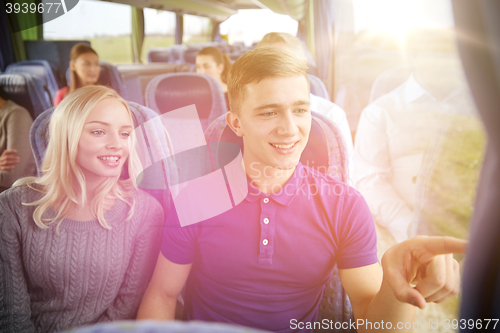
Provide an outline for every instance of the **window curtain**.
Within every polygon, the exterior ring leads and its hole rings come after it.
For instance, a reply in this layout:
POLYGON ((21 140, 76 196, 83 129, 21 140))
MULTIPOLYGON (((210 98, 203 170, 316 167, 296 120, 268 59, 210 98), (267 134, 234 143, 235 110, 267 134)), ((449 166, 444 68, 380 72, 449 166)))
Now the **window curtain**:
POLYGON ((183 15, 181 14, 177 14, 176 12, 176 22, 175 39, 175 43, 178 44, 182 44, 183 38, 183 15))
POLYGON ((10 64, 16 61, 11 36, 12 35, 11 30, 9 26, 8 19, 3 1, 0 1, 0 71, 5 71, 5 68, 10 64))
POLYGON ((144 12, 142 8, 131 6, 132 14, 132 50, 133 58, 135 63, 141 63, 142 50, 144 39, 145 31, 145 27, 144 12))
POLYGON ((327 82, 328 77, 329 63, 333 49, 333 39, 334 17, 334 7, 335 1, 329 0, 317 0, 310 4, 310 6, 314 3, 312 10, 314 14, 314 49, 315 53, 312 54, 316 57, 317 72, 317 76, 325 82, 327 82))
MULTIPOLYGON (((457 34, 458 48, 469 86, 487 133, 488 142, 478 187, 475 206, 470 225, 470 241, 464 266, 460 318, 467 322, 471 320, 477 323, 481 321, 482 327, 481 331, 488 332, 498 331, 498 325, 494 329, 494 321, 500 317, 500 228, 500 150, 500 113, 499 109, 500 101, 500 23, 498 19, 500 12, 500 2, 483 0, 472 1, 466 0, 453 0, 452 2, 457 34), (486 329, 486 319, 493 319, 486 329)), ((460 332, 471 332, 480 330, 478 325, 471 327, 460 327, 460 332)))

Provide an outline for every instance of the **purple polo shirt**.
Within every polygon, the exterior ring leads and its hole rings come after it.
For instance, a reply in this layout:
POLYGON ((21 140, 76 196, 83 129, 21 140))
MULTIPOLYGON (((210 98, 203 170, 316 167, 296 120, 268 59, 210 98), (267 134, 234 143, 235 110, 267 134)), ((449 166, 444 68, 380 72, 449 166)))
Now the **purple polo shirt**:
POLYGON ((368 207, 360 193, 347 185, 299 163, 293 175, 278 194, 264 194, 249 184, 249 192, 245 200, 231 210, 205 221, 181 228, 173 205, 166 222, 161 253, 169 260, 178 264, 193 264, 190 280, 190 294, 185 311, 187 319, 223 322, 270 330, 277 332, 290 332, 290 320, 295 318, 299 322, 312 322, 317 319, 319 305, 325 285, 332 275, 335 262, 342 269, 365 266, 378 262, 374 221, 368 207))

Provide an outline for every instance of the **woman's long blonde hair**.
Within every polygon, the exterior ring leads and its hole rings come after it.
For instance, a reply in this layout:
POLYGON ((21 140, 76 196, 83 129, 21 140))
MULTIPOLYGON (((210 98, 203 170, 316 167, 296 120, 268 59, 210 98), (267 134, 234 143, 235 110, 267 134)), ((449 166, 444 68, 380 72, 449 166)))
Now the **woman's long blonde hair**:
POLYGON ((134 196, 137 187, 135 182, 139 164, 137 155, 134 148, 134 136, 132 131, 129 141, 129 156, 124 164, 124 171, 128 171, 128 175, 114 177, 110 177, 96 188, 94 197, 89 204, 86 194, 86 182, 84 174, 76 161, 79 141, 86 119, 99 102, 108 98, 115 98, 125 106, 133 125, 133 116, 126 102, 113 90, 104 86, 85 86, 69 94, 54 111, 50 119, 49 130, 49 141, 42 165, 42 177, 27 177, 19 180, 12 186, 19 186, 24 184, 44 194, 39 200, 31 203, 22 203, 31 206, 37 206, 33 214, 34 221, 42 229, 48 228, 48 225, 54 222, 60 223, 78 205, 82 206, 90 204, 92 214, 104 228, 111 229, 104 217, 104 207, 105 199, 118 199, 123 201, 129 206, 128 219, 133 215, 135 201, 134 196), (55 216, 47 217, 43 215, 51 207, 55 212, 55 216))

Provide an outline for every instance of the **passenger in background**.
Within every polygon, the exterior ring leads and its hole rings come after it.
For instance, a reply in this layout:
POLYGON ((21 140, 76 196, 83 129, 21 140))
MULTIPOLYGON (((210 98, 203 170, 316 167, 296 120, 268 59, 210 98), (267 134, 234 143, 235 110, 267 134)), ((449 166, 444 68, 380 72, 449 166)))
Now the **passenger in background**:
POLYGON ((29 141, 29 134, 30 128, 33 122, 29 112, 23 107, 18 105, 11 100, 8 100, 8 96, 0 90, 0 192, 2 192, 10 187, 18 179, 25 176, 31 176, 35 174, 35 164, 29 141))
POLYGON ((57 93, 54 100, 54 106, 59 105, 64 98, 70 93, 79 88, 90 85, 93 85, 97 83, 100 75, 100 69, 99 58, 96 51, 86 44, 82 43, 74 45, 70 53, 70 62, 69 64, 71 73, 71 77, 69 85, 60 89, 57 93))
POLYGON ((0 194, 0 301, 0 331, 5 333, 26 332, 56 332, 78 326, 100 322, 134 318, 142 296, 150 279, 159 251, 163 221, 163 210, 155 199, 138 189, 135 183, 136 167, 136 153, 129 149, 129 137, 134 129, 132 115, 125 101, 111 89, 101 86, 88 86, 69 94, 51 116, 49 128, 50 136, 40 178, 32 177, 24 178, 15 183, 14 187, 0 194))
POLYGON ((391 243, 404 241, 417 233, 413 212, 416 198, 417 181, 428 148, 435 138, 445 127, 452 115, 472 116, 475 112, 473 105, 467 90, 458 57, 453 36, 441 37, 434 32, 421 32, 417 31, 407 37, 405 47, 411 56, 414 70, 410 77, 398 87, 377 99, 363 110, 357 130, 353 170, 354 185, 364 196, 378 226, 387 230, 394 239, 389 241, 388 247, 391 243))
POLYGON ((213 77, 221 84, 223 93, 224 93, 227 109, 230 110, 227 89, 227 76, 229 72, 231 66, 231 62, 228 56, 215 47, 206 47, 200 51, 197 55, 196 60, 196 73, 207 74, 213 77))
MULTIPOLYGON (((342 133, 347 147, 349 165, 351 170, 351 164, 353 153, 353 143, 350 128, 347 120, 345 111, 335 104, 324 98, 314 95, 311 92, 310 97, 311 106, 310 107, 311 111, 316 111, 328 117, 338 126, 342 133)), ((257 47, 275 47, 286 50, 303 61, 307 65, 307 59, 301 43, 299 39, 291 34, 285 33, 272 32, 265 35, 259 43, 257 47)))

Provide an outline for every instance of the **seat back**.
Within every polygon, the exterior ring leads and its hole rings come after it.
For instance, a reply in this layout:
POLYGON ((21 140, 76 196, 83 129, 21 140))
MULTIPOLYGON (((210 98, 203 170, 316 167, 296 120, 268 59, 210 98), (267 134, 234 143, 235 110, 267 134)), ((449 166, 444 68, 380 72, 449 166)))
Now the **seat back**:
POLYGON ((60 87, 59 81, 53 69, 47 60, 29 60, 27 61, 23 61, 11 64, 6 68, 6 73, 23 73, 30 74, 39 78, 43 85, 44 89, 49 93, 49 97, 51 102, 52 103, 55 96, 60 87))
MULTIPOLYGON (((157 134, 165 133, 164 129, 160 121, 155 121, 159 116, 156 112, 146 107, 134 102, 127 102, 133 115, 134 125, 136 128, 140 126, 141 132, 138 136, 144 133, 146 140, 143 140, 147 145, 148 154, 167 156, 173 156, 173 149, 168 135, 162 136, 157 134), (153 134, 156 140, 146 139, 153 134)), ((166 214, 168 210, 170 202, 170 192, 166 185, 167 181, 177 183, 177 171, 175 167, 175 163, 164 163, 160 161, 149 166, 142 174, 138 186, 156 198, 163 206, 166 214)), ((42 175, 41 170, 49 139, 49 125, 51 117, 55 108, 50 108, 35 119, 30 130, 30 142, 33 154, 35 158, 38 176, 42 175)))
POLYGON ((148 51, 147 56, 148 63, 161 62, 171 62, 171 49, 169 48, 153 48, 148 51))
POLYGON ((204 131, 213 120, 227 112, 225 101, 221 86, 215 79, 210 76, 205 74, 189 73, 168 73, 156 77, 150 81, 146 89, 145 96, 145 105, 161 114, 168 112, 190 105, 195 104, 204 131))
POLYGON ((326 86, 323 81, 319 78, 311 74, 308 74, 310 85, 311 93, 317 96, 330 100, 330 97, 327 89, 326 86))
POLYGON ((392 91, 402 84, 407 81, 414 69, 411 65, 403 65, 396 66, 385 71, 377 77, 372 86, 369 102, 370 104, 380 97, 392 91))
MULTIPOLYGON (((319 113, 312 111, 312 118, 311 129, 309 139, 300 159, 301 163, 312 168, 329 175, 337 179, 347 183, 348 179, 348 168, 347 149, 342 137, 341 131, 331 120, 319 113)), ((349 299, 342 286, 338 274, 338 269, 336 265, 333 274, 330 280, 326 284, 323 297, 320 303, 318 321, 325 319, 340 322, 348 322, 350 319, 354 321, 352 309, 349 299)), ((225 116, 219 116, 208 128, 204 134, 208 142, 229 142, 237 144, 243 150, 243 142, 242 138, 237 136, 226 123, 225 116)), ((222 157, 217 150, 213 153, 215 164, 223 164, 222 157)), ((349 332, 349 330, 342 330, 342 332, 349 332)))
POLYGON ((49 94, 44 90, 42 82, 36 77, 29 74, 0 74, 0 89, 11 99, 16 103, 26 108, 34 119, 45 110, 51 107, 51 102, 49 98, 49 94))
MULTIPOLYGON (((97 84, 106 86, 110 87, 116 91, 121 97, 127 100, 128 98, 127 92, 125 87, 123 83, 117 68, 113 65, 106 62, 100 62, 100 75, 97 84)), ((66 72, 66 79, 69 85, 71 73, 69 67, 66 72)))

